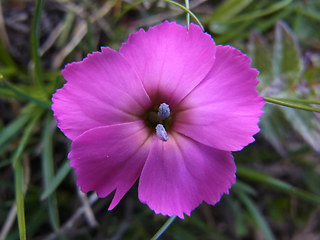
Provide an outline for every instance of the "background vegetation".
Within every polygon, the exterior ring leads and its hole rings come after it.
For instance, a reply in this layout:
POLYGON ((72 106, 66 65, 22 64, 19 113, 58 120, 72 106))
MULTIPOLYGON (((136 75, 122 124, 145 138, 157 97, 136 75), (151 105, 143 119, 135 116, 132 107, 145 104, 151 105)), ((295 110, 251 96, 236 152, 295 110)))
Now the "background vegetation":
MULTIPOLYGON (((56 127, 51 110, 51 95, 64 84, 60 71, 66 63, 80 60, 90 52, 99 50, 100 46, 109 46, 116 49, 126 40, 128 35, 141 27, 147 28, 166 19, 173 20, 185 25, 185 15, 182 10, 171 4, 163 1, 129 0, 39 0, 35 1, 21 0, 1 0, 0 5, 0 233, 0 239, 23 239, 25 235, 30 239, 150 239, 168 217, 155 214, 137 199, 137 186, 133 187, 116 208, 110 212, 106 211, 112 197, 97 199, 94 193, 82 194, 76 187, 74 173, 67 158, 70 143, 56 127)), ((320 240, 320 158, 320 114, 267 104, 260 125, 262 130, 256 137, 256 142, 247 147, 243 151, 234 153, 237 166, 237 182, 232 188, 229 196, 225 196, 215 207, 203 204, 183 220, 176 220, 164 234, 161 239, 268 239, 320 240)), ((288 102, 298 102, 313 107, 320 103, 320 1, 304 0, 228 0, 222 1, 190 0, 190 8, 198 17, 217 44, 229 44, 237 47, 251 57, 253 66, 259 68, 259 90, 262 95, 280 98, 288 102)))

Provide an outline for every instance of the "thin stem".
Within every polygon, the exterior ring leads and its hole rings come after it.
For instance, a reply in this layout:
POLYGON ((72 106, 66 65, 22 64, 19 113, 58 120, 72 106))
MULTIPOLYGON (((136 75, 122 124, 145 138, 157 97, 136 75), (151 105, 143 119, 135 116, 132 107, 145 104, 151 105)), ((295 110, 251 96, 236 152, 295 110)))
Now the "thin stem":
POLYGON ((194 13, 187 8, 180 4, 171 0, 165 0, 165 1, 175 5, 179 7, 185 11, 190 14, 191 18, 192 16, 196 22, 201 28, 204 32, 204 28, 202 24, 199 19, 198 19, 194 13))
POLYGON ((176 216, 173 216, 169 218, 165 223, 158 231, 151 239, 152 240, 157 240, 166 230, 174 220, 175 220, 176 216))
POLYGON ((298 109, 307 111, 316 112, 320 112, 320 108, 314 107, 313 107, 306 105, 299 104, 288 102, 281 100, 276 99, 268 97, 264 97, 265 101, 268 102, 284 106, 298 109))
POLYGON ((320 105, 320 101, 319 100, 305 99, 300 99, 284 98, 273 98, 273 99, 281 101, 286 101, 299 103, 312 104, 320 105))
POLYGON ((37 0, 36 3, 32 25, 31 40, 32 58, 34 66, 34 80, 36 85, 40 87, 42 86, 42 79, 41 64, 39 52, 40 38, 40 29, 41 15, 44 3, 44 0, 37 0))
MULTIPOLYGON (((186 17, 187 25, 187 29, 189 29, 190 23, 190 15, 188 12, 186 17)), ((187 9, 191 8, 189 6, 189 0, 185 0, 185 5, 187 9)))

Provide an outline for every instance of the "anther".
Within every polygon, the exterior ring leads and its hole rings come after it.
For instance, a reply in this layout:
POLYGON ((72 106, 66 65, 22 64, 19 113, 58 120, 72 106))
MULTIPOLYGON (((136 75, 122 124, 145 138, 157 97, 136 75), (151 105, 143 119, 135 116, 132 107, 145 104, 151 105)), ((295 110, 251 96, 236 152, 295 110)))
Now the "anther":
POLYGON ((162 124, 158 124, 155 129, 156 129, 156 134, 159 139, 163 141, 167 141, 168 140, 168 136, 166 131, 163 125, 162 124))
POLYGON ((169 117, 170 115, 170 109, 168 104, 164 103, 163 103, 161 104, 160 105, 158 111, 158 116, 163 119, 165 119, 169 117))

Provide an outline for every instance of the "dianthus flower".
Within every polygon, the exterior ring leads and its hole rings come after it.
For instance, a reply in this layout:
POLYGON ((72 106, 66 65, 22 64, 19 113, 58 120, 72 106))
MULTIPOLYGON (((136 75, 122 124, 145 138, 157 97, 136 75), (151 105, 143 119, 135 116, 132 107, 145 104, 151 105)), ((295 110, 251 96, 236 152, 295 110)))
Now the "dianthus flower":
POLYGON ((258 72, 250 67, 250 59, 238 50, 229 46, 216 46, 211 36, 201 30, 197 25, 191 24, 189 29, 173 22, 164 22, 147 30, 141 30, 130 35, 128 41, 122 45, 119 52, 104 46, 100 52, 94 52, 81 61, 68 64, 62 72, 67 83, 53 95, 53 103, 52 107, 58 126, 65 135, 72 140, 72 149, 68 156, 77 176, 77 183, 83 192, 96 191, 98 197, 104 197, 115 191, 109 210, 114 208, 139 177, 138 194, 140 201, 146 204, 157 213, 183 218, 203 201, 212 204, 217 203, 223 194, 228 192, 235 179, 236 168, 231 151, 241 150, 246 145, 254 141, 253 135, 259 131, 258 122, 265 102, 256 89, 258 72))

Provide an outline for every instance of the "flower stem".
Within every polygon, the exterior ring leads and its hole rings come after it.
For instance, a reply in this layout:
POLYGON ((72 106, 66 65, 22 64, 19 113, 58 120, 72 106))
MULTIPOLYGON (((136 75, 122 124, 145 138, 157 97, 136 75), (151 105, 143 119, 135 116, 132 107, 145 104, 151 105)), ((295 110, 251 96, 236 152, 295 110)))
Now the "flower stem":
POLYGON ((171 0, 165 0, 165 1, 175 5, 181 8, 185 11, 190 14, 191 18, 192 16, 196 22, 201 28, 204 32, 204 28, 202 24, 199 19, 198 19, 194 13, 187 8, 180 4, 171 0))
POLYGON ((267 102, 276 104, 284 106, 298 109, 307 111, 316 112, 320 112, 320 108, 310 106, 301 104, 299 104, 291 102, 287 102, 288 100, 287 101, 282 99, 278 99, 269 97, 264 97, 265 101, 267 102))
POLYGON ((300 99, 284 98, 273 98, 273 99, 282 101, 286 101, 300 103, 309 104, 313 104, 320 105, 320 101, 318 100, 304 99, 300 99))
POLYGON ((151 239, 152 240, 157 240, 166 230, 174 220, 176 217, 177 216, 173 216, 169 218, 165 223, 158 231, 151 239))
MULTIPOLYGON (((190 23, 190 15, 188 12, 186 16, 187 25, 187 29, 189 29, 190 23)), ((189 8, 189 0, 185 0, 185 5, 188 10, 189 8)))

